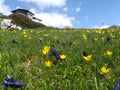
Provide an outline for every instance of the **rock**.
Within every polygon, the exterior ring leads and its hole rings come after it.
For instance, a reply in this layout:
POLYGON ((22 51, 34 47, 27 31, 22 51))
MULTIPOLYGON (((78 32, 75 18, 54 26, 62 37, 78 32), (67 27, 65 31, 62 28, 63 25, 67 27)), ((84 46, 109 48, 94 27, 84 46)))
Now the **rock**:
POLYGON ((1 22, 0 27, 1 29, 8 30, 13 29, 11 28, 21 30, 23 28, 19 26, 18 26, 14 24, 13 24, 11 19, 3 19, 1 22))

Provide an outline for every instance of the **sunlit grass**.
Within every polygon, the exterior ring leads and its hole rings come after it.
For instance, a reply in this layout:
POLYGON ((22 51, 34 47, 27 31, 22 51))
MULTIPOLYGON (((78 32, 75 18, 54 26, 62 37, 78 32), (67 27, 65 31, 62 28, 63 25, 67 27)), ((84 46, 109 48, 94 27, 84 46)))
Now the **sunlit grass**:
MULTIPOLYGON (((25 83, 25 87, 23 87, 23 90, 91 90, 111 90, 115 87, 120 76, 120 40, 119 36, 120 34, 120 30, 118 29, 95 30, 51 30, 41 29, 39 30, 35 30, 9 31, 1 30, 0 33, 0 74, 0 83, 2 84, 3 83, 5 78, 9 75, 13 76, 16 80, 19 80, 25 83), (51 53, 50 51, 52 47, 56 50, 57 54, 51 53), (86 51, 88 55, 87 56, 83 56, 83 51, 86 51), (13 43, 12 40, 14 39, 14 40, 19 43, 13 43)), ((4 89, 1 85, 0 89, 0 90, 4 90, 4 89)), ((12 89, 8 87, 8 90, 12 90, 12 89)))

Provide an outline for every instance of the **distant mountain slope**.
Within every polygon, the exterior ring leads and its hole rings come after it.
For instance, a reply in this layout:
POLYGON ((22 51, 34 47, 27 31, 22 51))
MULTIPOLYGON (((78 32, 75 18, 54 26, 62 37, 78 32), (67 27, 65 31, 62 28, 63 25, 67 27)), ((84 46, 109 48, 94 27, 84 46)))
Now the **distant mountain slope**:
POLYGON ((22 27, 25 28, 35 28, 44 27, 46 26, 41 23, 35 22, 30 19, 27 17, 23 15, 19 14, 12 14, 6 17, 8 19, 12 19, 12 23, 22 27))

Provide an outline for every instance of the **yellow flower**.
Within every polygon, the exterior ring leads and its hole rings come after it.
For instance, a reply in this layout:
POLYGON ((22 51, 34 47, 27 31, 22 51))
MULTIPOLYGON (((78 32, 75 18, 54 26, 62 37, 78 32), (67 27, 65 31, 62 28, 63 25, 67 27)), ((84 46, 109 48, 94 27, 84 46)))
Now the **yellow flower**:
POLYGON ((2 54, 0 52, 0 61, 2 58, 2 54))
POLYGON ((99 39, 95 38, 93 39, 96 41, 99 39))
POLYGON ((22 36, 26 37, 25 38, 29 35, 26 34, 22 36))
POLYGON ((101 31, 100 30, 96 30, 95 32, 101 34, 101 31))
POLYGON ((22 34, 25 35, 28 33, 24 31, 22 34))
POLYGON ((45 45, 44 50, 50 50, 50 46, 46 46, 45 45))
POLYGON ((37 35, 38 34, 41 32, 37 31, 37 35))
POLYGON ((66 59, 66 55, 63 54, 61 55, 60 56, 61 59, 66 59))
POLYGON ((52 64, 52 62, 50 61, 45 61, 45 65, 48 67, 50 67, 52 64))
POLYGON ((28 33, 24 31, 22 34, 24 38, 25 36, 25 39, 28 35, 26 34, 28 33))
POLYGON ((110 32, 111 37, 115 38, 113 37, 116 37, 111 33, 110 32))
POLYGON ((55 37, 54 35, 54 39, 57 39, 56 35, 55 37))
POLYGON ((43 35, 47 37, 48 35, 49 34, 45 34, 43 35))
POLYGON ((42 50, 43 54, 45 55, 49 52, 47 50, 42 50))
POLYGON ((87 38, 87 36, 85 35, 83 35, 83 39, 86 40, 87 38))
POLYGON ((109 56, 111 56, 113 53, 114 52, 108 51, 105 53, 109 56))
POLYGON ((101 67, 101 69, 100 69, 102 73, 106 74, 107 73, 111 71, 105 67, 101 67))
POLYGON ((42 51, 44 55, 45 53, 45 55, 49 53, 50 49, 50 46, 45 46, 43 50, 42 51))
POLYGON ((33 33, 33 30, 31 30, 30 33, 33 33))
POLYGON ((92 55, 87 55, 89 56, 83 56, 83 57, 86 61, 90 61, 92 57, 92 55))
POLYGON ((101 38, 104 42, 105 38, 104 37, 101 38))

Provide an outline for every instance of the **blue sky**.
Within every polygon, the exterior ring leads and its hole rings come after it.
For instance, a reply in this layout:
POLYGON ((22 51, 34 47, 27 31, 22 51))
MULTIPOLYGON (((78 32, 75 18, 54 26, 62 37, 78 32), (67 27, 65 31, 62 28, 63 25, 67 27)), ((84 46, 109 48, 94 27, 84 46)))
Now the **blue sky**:
POLYGON ((119 13, 120 7, 120 0, 83 0, 0 0, 0 12, 2 12, 4 14, 9 15, 11 11, 17 8, 21 8, 30 10, 31 11, 35 14, 36 17, 40 18, 45 25, 57 27, 61 27, 70 26, 76 28, 90 28, 97 27, 95 28, 107 27, 111 25, 120 25, 120 11, 119 13))

